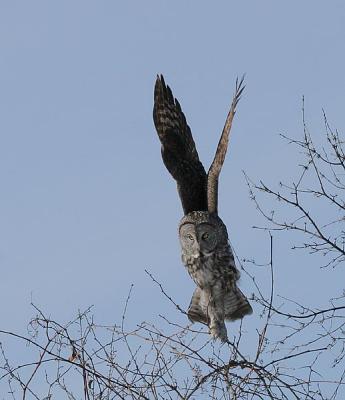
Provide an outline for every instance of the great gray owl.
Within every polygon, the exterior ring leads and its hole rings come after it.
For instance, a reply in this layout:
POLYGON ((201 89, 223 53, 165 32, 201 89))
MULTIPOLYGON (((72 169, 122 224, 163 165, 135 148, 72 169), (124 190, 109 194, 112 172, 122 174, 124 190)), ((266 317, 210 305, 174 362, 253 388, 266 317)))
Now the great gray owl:
POLYGON ((155 84, 153 117, 155 126, 161 143, 162 158, 166 167, 176 181, 179 194, 185 214, 179 225, 179 236, 182 249, 182 260, 192 278, 197 286, 192 297, 188 312, 189 319, 193 322, 199 322, 209 325, 210 335, 223 341, 227 341, 227 332, 224 320, 237 320, 253 312, 249 302, 237 286, 237 282, 240 275, 236 267, 232 251, 229 244, 227 228, 218 215, 217 201, 218 197, 218 179, 225 158, 232 121, 236 111, 236 107, 244 88, 243 79, 236 82, 236 90, 217 149, 213 162, 207 174, 199 158, 191 132, 179 103, 173 96, 171 89, 165 84, 163 76, 158 76, 155 84))

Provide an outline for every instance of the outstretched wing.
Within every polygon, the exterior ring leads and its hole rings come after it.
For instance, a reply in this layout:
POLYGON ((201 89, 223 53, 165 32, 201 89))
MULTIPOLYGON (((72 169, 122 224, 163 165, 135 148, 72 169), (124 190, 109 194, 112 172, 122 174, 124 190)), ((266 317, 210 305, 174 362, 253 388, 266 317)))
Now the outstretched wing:
POLYGON ((171 89, 165 83, 162 75, 157 77, 154 93, 154 102, 153 117, 155 126, 162 145, 162 156, 165 166, 176 181, 179 194, 185 215, 192 211, 207 211, 207 178, 205 170, 199 158, 191 132, 179 103, 173 96, 171 89))

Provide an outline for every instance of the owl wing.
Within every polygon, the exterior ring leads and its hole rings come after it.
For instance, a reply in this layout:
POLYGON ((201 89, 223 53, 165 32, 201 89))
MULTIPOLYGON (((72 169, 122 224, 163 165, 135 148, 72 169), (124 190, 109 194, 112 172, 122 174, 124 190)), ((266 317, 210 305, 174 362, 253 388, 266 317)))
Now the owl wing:
POLYGON ((190 321, 194 323, 195 322, 199 322, 208 325, 209 321, 209 319, 207 315, 207 304, 205 304, 204 295, 203 290, 198 287, 197 286, 194 292, 188 309, 188 313, 187 314, 190 321))
POLYGON ((246 315, 252 314, 253 310, 250 304, 245 296, 237 286, 236 283, 233 288, 225 294, 224 299, 224 311, 225 319, 230 320, 235 320, 243 318, 246 315))
MULTIPOLYGON (((247 298, 235 284, 230 290, 223 293, 224 309, 224 318, 227 320, 232 321, 243 318, 244 316, 252 314, 253 310, 247 298)), ((209 318, 209 310, 208 305, 209 299, 206 293, 198 287, 194 291, 188 310, 188 317, 191 322, 199 322, 208 325, 210 321, 209 318)))
POLYGON ((178 101, 173 96, 171 89, 165 83, 162 75, 157 77, 154 92, 154 100, 153 117, 155 126, 162 146, 161 149, 163 161, 166 167, 177 183, 178 192, 181 200, 184 213, 187 214, 192 211, 207 211, 207 175, 198 155, 191 131, 187 123, 178 101))

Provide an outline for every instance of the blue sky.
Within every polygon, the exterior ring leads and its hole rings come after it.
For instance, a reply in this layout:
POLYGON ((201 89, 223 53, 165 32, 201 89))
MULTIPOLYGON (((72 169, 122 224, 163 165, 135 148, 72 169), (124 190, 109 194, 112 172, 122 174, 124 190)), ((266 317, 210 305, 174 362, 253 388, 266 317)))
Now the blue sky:
MULTIPOLYGON (((181 264, 177 228, 182 211, 174 184, 161 162, 160 147, 152 122, 153 86, 157 73, 162 73, 181 104, 193 133, 200 156, 207 168, 212 160, 233 92, 236 77, 246 73, 246 91, 240 103, 233 128, 229 152, 221 175, 219 207, 221 216, 227 225, 232 244, 241 257, 267 259, 269 252, 268 235, 250 228, 263 222, 250 201, 242 170, 254 179, 274 183, 297 176, 298 153, 279 138, 280 132, 297 138, 302 133, 301 95, 305 96, 307 121, 317 141, 323 134, 322 111, 324 107, 332 125, 341 129, 344 125, 345 61, 344 50, 345 28, 345 4, 341 1, 220 1, 212 3, 205 1, 62 1, 57 2, 37 1, 0 3, 0 173, 1 195, 0 220, 0 259, 2 274, 0 285, 0 317, 2 328, 25 332, 27 322, 34 312, 30 306, 31 300, 57 319, 68 321, 80 309, 93 305, 98 320, 107 323, 118 322, 129 287, 134 282, 131 317, 135 322, 175 311, 161 297, 143 271, 149 269, 181 305, 188 306, 194 285, 181 264)), ((287 296, 293 290, 297 297, 312 305, 329 299, 323 284, 326 272, 318 270, 318 259, 291 252, 287 236, 276 235, 275 246, 277 292, 287 296), (313 285, 304 284, 311 273, 313 285)), ((265 281, 267 271, 252 268, 251 273, 265 281)), ((250 283, 243 277, 240 288, 246 293, 251 293, 250 283)), ((257 321, 254 315, 247 326, 255 330, 257 321)))

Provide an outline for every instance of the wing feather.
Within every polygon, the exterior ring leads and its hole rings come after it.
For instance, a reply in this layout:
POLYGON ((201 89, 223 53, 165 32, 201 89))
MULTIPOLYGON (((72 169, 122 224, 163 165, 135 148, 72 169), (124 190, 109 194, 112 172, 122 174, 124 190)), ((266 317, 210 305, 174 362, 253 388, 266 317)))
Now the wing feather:
POLYGON ((162 146, 161 151, 164 164, 177 183, 178 192, 181 200, 184 213, 187 214, 192 211, 207 211, 207 175, 198 155, 191 131, 187 123, 179 102, 175 99, 169 86, 166 85, 162 75, 157 77, 154 93, 154 102, 153 117, 155 126, 162 146))

